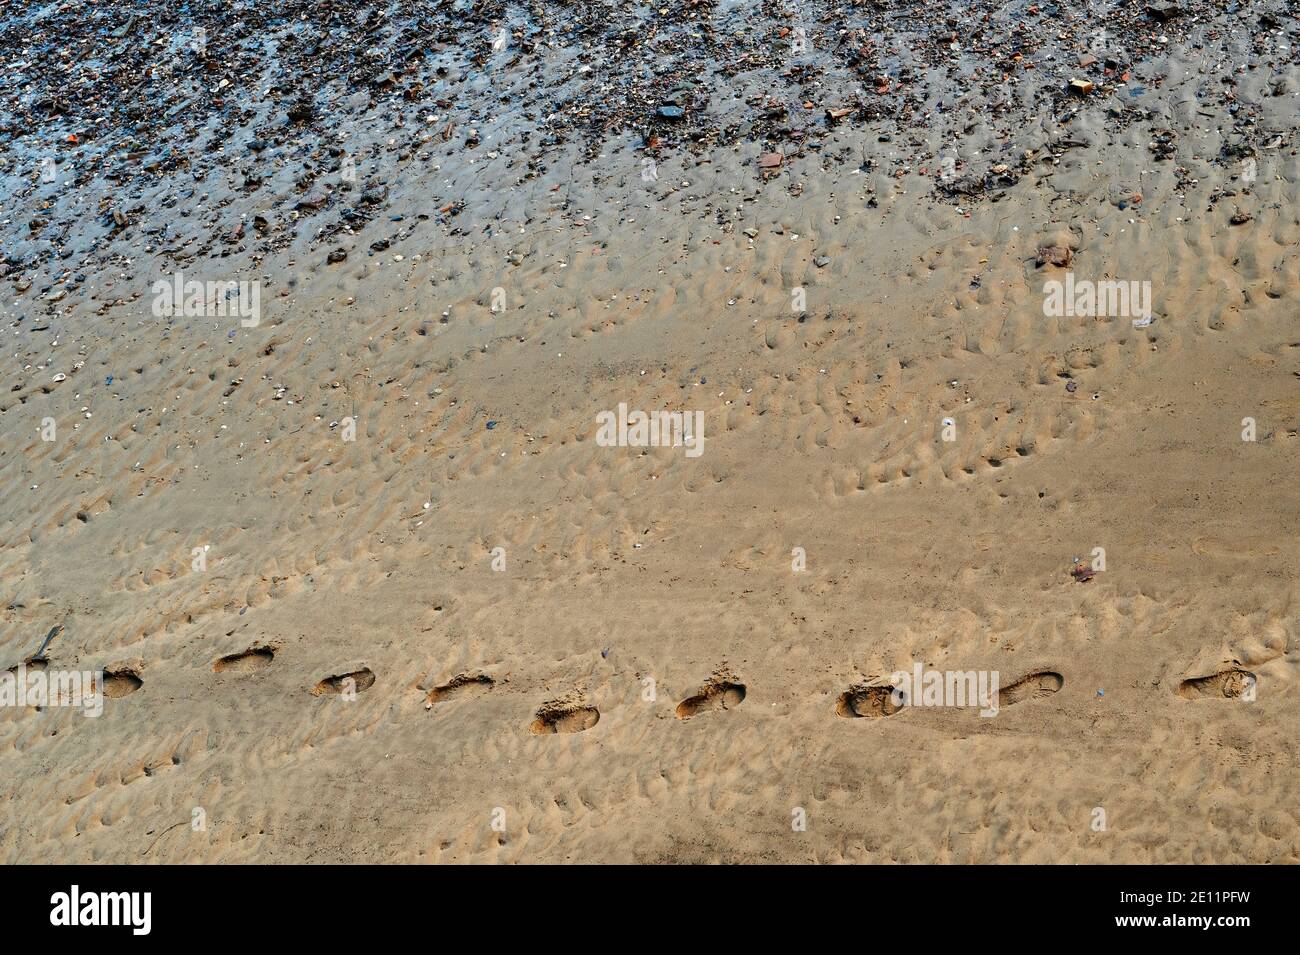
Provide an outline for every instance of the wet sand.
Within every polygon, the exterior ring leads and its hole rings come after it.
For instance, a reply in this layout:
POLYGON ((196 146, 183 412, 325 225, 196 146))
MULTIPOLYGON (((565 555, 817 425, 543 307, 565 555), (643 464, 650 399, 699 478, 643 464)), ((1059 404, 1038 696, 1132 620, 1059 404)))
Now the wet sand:
MULTIPOLYGON (((2 667, 24 662, 54 625, 47 666, 112 673, 100 718, 57 707, 0 709, 0 753, 13 821, 0 832, 5 862, 440 862, 1295 863, 1299 854, 1295 594, 1300 407, 1296 20, 1278 4, 1185 4, 1187 23, 1123 8, 1142 51, 1082 67, 1103 21, 1009 7, 974 36, 911 3, 881 12, 804 11, 810 52, 791 53, 793 17, 683 4, 656 33, 649 8, 606 10, 604 40, 631 26, 668 50, 649 74, 546 33, 523 8, 501 8, 515 32, 495 51, 491 26, 459 46, 451 5, 422 58, 392 57, 319 89, 268 57, 238 79, 238 95, 166 116, 171 100, 98 126, 46 110, 2 133, 6 267, 0 305, 12 342, 0 390, 2 667), (880 688, 915 667, 999 674, 1000 712, 894 702, 880 688), (618 409, 699 413, 699 454, 598 441, 598 415, 618 409), (221 314, 158 316, 153 282, 258 282, 255 324, 247 285, 221 314), (1150 308, 1051 310, 1051 282, 1148 282, 1150 308), (893 31, 846 48, 837 17, 885 17, 893 31), (719 37, 743 25, 766 58, 750 67, 719 37), (1033 24, 1018 66, 1008 40, 1017 18, 1033 24), (903 34, 940 51, 900 62, 903 34), (57 175, 44 182, 40 156, 54 141, 57 175), (1077 72, 1095 84, 1084 96, 1067 91, 1077 72)), ((406 22, 360 13, 339 62, 364 63, 366 44, 400 51, 406 22)), ((256 34, 323 63, 292 19, 256 34)))

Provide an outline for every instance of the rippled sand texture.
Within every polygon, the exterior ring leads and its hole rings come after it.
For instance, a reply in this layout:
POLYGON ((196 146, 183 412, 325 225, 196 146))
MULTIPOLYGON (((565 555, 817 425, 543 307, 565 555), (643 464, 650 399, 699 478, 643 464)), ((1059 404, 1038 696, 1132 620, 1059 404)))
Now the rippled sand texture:
MULTIPOLYGON (((0 772, 8 787, 0 856, 5 862, 1300 862, 1296 606, 1300 400, 1300 168, 1294 135, 1258 143, 1254 182, 1220 157, 1226 125, 1195 91, 1219 88, 1214 53, 1183 49, 1148 70, 1165 80, 1145 106, 1180 135, 1173 160, 1154 158, 1147 123, 1118 128, 1091 106, 1064 126, 1024 124, 1013 152, 1038 151, 1001 199, 945 197, 922 155, 944 148, 848 125, 762 179, 757 143, 663 156, 649 182, 631 141, 614 139, 590 163, 558 146, 532 180, 509 153, 446 147, 429 163, 383 151, 358 171, 387 185, 384 215, 320 244, 307 227, 258 254, 250 241, 199 255, 205 223, 176 216, 164 241, 129 229, 72 297, 46 306, 39 285, 4 302, 22 314, 0 382, 0 578, 5 594, 0 666, 23 662, 55 623, 49 667, 110 670, 103 717, 54 708, 0 709, 0 772), (192 230, 187 276, 263 278, 261 324, 151 316, 149 282, 172 272, 192 230), (1156 319, 1043 315, 1043 284, 1067 269, 1036 261, 1041 246, 1069 247, 1075 279, 1150 281, 1156 319), (1000 673, 1000 713, 894 705, 878 688, 916 664, 1000 673), (619 407, 702 411, 704 452, 598 446, 595 415, 619 407), (1069 572, 1104 547, 1106 569, 1081 582, 1069 572), (877 162, 826 162, 867 149, 877 162)), ((1295 59, 1237 85, 1282 130, 1297 122, 1295 59)), ((226 227, 260 208, 215 179, 204 184, 226 227)), ((175 178, 141 200, 155 222, 175 178)), ((994 126, 961 149, 1001 149, 994 126)), ((292 197, 290 163, 267 186, 292 197)))

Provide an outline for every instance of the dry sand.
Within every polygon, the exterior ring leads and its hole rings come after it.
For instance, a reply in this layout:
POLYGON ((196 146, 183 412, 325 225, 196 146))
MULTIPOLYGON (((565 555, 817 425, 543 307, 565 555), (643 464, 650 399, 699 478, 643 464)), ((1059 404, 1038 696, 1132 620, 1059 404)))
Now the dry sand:
MULTIPOLYGON (((5 667, 27 659, 54 624, 48 667, 116 672, 99 719, 59 706, 0 710, 0 771, 8 784, 0 857, 7 862, 1296 862, 1300 854, 1296 578, 1300 447, 1300 162, 1296 154, 1296 63, 1238 78, 1237 94, 1285 134, 1258 142, 1253 182, 1220 156, 1228 120, 1194 91, 1217 88, 1219 73, 1185 50, 1155 61, 1163 119, 1180 134, 1175 161, 1154 159, 1147 125, 1109 126, 1099 105, 1061 127, 1024 127, 1014 148, 1041 150, 1001 199, 944 197, 919 142, 881 142, 860 125, 828 131, 822 154, 792 155, 763 180, 755 142, 662 156, 647 183, 640 153, 617 139, 586 163, 577 144, 554 147, 544 173, 523 183, 509 154, 433 142, 434 159, 363 153, 358 172, 388 187, 384 215, 325 241, 277 223, 279 242, 220 244, 179 268, 164 250, 204 244, 209 222, 180 215, 186 188, 210 194, 225 230, 269 205, 242 199, 233 175, 199 184, 162 176, 103 256, 68 297, 4 288, 13 331, 0 394, 5 667), (1044 283, 1068 269, 1035 261, 1041 246, 1070 247, 1074 279, 1149 281, 1155 316, 1044 316, 1044 283), (196 279, 263 278, 261 323, 150 315, 150 282, 178 271, 196 279), (1001 711, 892 705, 877 688, 915 666, 999 673, 1001 711), (619 407, 701 411, 703 450, 599 446, 596 415, 619 407), (466 203, 458 217, 417 221, 455 198, 466 203), (1076 581, 1095 549, 1105 549, 1105 570, 1076 581), (868 144, 880 161, 827 163, 868 144)), ((292 204, 292 162, 268 180, 292 204)), ((353 137, 383 144, 388 129, 354 129, 353 137)), ((33 197, 4 228, 24 231, 33 197)), ((74 201, 103 208, 91 184, 74 201)))

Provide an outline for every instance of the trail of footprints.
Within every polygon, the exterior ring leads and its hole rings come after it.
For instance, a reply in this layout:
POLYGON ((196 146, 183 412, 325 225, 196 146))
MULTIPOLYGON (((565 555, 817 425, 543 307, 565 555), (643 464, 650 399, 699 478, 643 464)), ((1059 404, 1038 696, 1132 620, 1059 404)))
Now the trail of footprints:
MULTIPOLYGON (((909 704, 904 692, 891 685, 876 686, 865 684, 860 684, 850 688, 840 695, 836 705, 838 715, 851 718, 870 718, 891 716, 899 712, 909 704)), ((1031 673, 998 690, 997 709, 1001 709, 1026 700, 1043 698, 1055 694, 1064 686, 1064 677, 1055 671, 1044 670, 1031 673)))
MULTIPOLYGON (((838 695, 833 711, 843 718, 877 718, 894 716, 912 704, 904 691, 887 683, 864 682, 852 685, 838 695)), ((581 733, 599 724, 600 711, 575 692, 544 702, 527 728, 533 736, 581 733)), ((696 693, 678 702, 674 715, 684 722, 702 715, 734 709, 745 701, 748 688, 723 666, 707 679, 696 693)), ((1180 681, 1175 694, 1185 700, 1253 698, 1258 677, 1235 663, 1213 673, 1180 681)), ((1032 672, 998 690, 997 709, 1028 701, 1044 699, 1060 691, 1066 682, 1062 674, 1051 669, 1032 672)), ((424 692, 426 712, 448 701, 482 695, 497 686, 495 678, 480 672, 464 672, 424 692)), ((374 686, 378 678, 372 668, 362 667, 324 677, 309 690, 313 696, 341 695, 352 698, 374 686)), ((215 673, 251 674, 269 667, 275 658, 275 647, 258 644, 240 652, 219 657, 211 664, 215 673)), ((103 670, 104 696, 115 700, 132 694, 143 686, 139 668, 122 664, 103 670)), ((49 666, 47 658, 35 656, 8 668, 8 673, 16 673, 20 665, 31 671, 45 671, 49 666)))

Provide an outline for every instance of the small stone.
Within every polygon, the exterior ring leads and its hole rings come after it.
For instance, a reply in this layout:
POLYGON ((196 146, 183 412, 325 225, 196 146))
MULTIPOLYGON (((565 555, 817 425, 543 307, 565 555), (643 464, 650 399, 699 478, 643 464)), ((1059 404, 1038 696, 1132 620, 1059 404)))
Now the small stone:
POLYGON ((1177 16, 1182 12, 1180 6, 1175 2, 1157 2, 1146 5, 1146 12, 1155 19, 1161 22, 1165 22, 1177 16))

